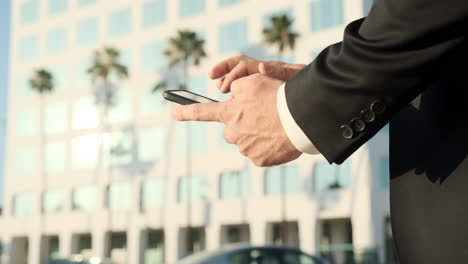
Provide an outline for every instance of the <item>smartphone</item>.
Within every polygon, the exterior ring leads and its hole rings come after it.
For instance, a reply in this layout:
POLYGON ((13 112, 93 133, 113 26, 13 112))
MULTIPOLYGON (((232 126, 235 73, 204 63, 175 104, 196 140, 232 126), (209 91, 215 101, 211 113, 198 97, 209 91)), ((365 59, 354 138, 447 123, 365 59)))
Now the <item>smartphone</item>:
POLYGON ((163 97, 167 100, 183 105, 193 104, 198 103, 209 103, 218 102, 218 101, 202 96, 186 90, 167 90, 163 93, 163 97))

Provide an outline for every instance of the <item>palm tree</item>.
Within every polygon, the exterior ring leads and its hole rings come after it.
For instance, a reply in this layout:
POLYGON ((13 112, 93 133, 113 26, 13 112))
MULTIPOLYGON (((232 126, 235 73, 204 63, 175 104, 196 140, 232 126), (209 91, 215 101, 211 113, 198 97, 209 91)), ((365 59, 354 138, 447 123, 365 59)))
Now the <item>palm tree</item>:
MULTIPOLYGON (((264 28, 263 31, 264 40, 267 44, 272 45, 276 45, 278 49, 278 60, 282 59, 283 52, 288 48, 294 50, 296 41, 299 36, 300 35, 292 30, 293 19, 291 19, 285 14, 270 17, 270 23, 269 27, 264 28)), ((281 232, 282 240, 283 245, 286 241, 286 230, 287 226, 286 221, 286 182, 285 167, 280 165, 281 189, 281 200, 282 222, 281 232)))
MULTIPOLYGON (((191 65, 198 66, 203 58, 205 58, 207 55, 204 49, 205 40, 198 36, 196 32, 188 30, 179 30, 176 36, 169 39, 169 48, 163 53, 169 59, 169 70, 178 67, 182 67, 182 81, 179 85, 178 89, 187 89, 188 70, 191 65)), ((190 133, 190 127, 189 123, 186 123, 186 145, 187 143, 186 152, 186 161, 187 193, 187 199, 190 199, 191 193, 191 181, 190 176, 191 176, 190 133)), ((187 234, 186 239, 188 251, 191 247, 190 243, 191 237, 191 208, 190 201, 187 201, 187 234)), ((156 92, 163 89, 167 89, 167 82, 170 81, 166 78, 154 87, 153 92, 156 92)))
MULTIPOLYGON (((98 159, 95 170, 95 181, 99 174, 104 156, 104 138, 110 129, 108 122, 109 109, 116 104, 115 99, 116 85, 111 82, 110 77, 113 73, 117 78, 119 80, 128 78, 129 75, 127 67, 120 62, 120 53, 115 47, 105 47, 101 50, 94 51, 92 66, 87 71, 94 85, 95 102, 99 107, 99 112, 100 118, 99 129, 100 133, 99 142, 98 159)), ((109 159, 115 154, 115 150, 111 148, 108 153, 109 159)), ((109 164, 108 174, 109 182, 111 182, 111 164, 109 164)), ((109 226, 111 223, 111 218, 109 213, 109 226)))
POLYGON ((272 45, 276 45, 278 48, 278 59, 281 60, 284 51, 288 48, 294 51, 296 41, 299 36, 299 34, 293 31, 292 26, 294 20, 289 18, 286 14, 283 14, 270 17, 270 23, 269 27, 264 28, 263 31, 264 40, 267 44, 272 45))
MULTIPOLYGON (((42 195, 46 191, 47 185, 47 179, 45 165, 45 136, 44 129, 45 131, 43 107, 44 109, 44 98, 46 94, 53 92, 54 88, 54 79, 52 73, 45 69, 39 69, 34 72, 33 77, 29 80, 30 88, 39 95, 40 104, 39 108, 40 128, 40 157, 42 185, 42 195)), ((43 223, 44 225, 42 215, 39 219, 40 223, 40 229, 42 229, 43 223)))

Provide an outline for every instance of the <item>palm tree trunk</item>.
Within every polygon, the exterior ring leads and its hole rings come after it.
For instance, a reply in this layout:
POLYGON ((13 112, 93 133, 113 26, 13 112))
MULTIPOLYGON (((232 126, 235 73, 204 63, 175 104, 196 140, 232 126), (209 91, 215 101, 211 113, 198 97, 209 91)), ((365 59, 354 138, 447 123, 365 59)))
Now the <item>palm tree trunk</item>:
MULTIPOLYGON (((40 241, 42 238, 42 233, 45 228, 45 219, 42 208, 43 208, 42 203, 43 196, 45 193, 47 186, 47 181, 45 159, 45 148, 44 115, 44 96, 42 91, 39 95, 40 105, 39 113, 40 131, 40 157, 41 179, 41 186, 39 204, 39 233, 40 241)), ((46 257, 40 252, 39 254, 40 262, 46 257)))

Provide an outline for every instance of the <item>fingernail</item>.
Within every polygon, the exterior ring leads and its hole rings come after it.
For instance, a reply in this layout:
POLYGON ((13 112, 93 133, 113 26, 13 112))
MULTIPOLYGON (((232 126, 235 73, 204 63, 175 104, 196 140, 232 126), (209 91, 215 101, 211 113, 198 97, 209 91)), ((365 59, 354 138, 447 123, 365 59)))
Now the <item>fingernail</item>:
POLYGON ((267 64, 262 62, 265 72, 268 73, 270 69, 268 65, 267 64))

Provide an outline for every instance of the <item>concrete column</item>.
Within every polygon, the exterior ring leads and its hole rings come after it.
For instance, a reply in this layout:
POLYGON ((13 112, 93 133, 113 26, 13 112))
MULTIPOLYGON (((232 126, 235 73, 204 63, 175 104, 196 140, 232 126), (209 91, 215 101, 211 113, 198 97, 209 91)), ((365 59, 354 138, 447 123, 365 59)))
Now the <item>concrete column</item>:
POLYGON ((105 231, 103 230, 97 230, 92 232, 92 244, 93 250, 92 248, 93 254, 93 256, 104 258, 105 256, 106 244, 107 242, 105 238, 105 231))
POLYGON ((72 255, 72 234, 68 232, 61 232, 63 233, 59 234, 59 252, 61 257, 66 258, 67 258, 72 255))
POLYGON ((166 225, 164 229, 165 243, 165 263, 175 263, 178 259, 179 246, 178 239, 178 233, 179 231, 175 225, 174 226, 170 226, 166 225))
POLYGON ((41 251, 41 235, 38 233, 33 233, 35 234, 31 234, 28 238, 28 263, 33 264, 40 263, 41 251))
POLYGON ((220 226, 217 224, 212 223, 212 224, 208 226, 205 228, 206 238, 206 250, 213 250, 218 249, 221 243, 220 238, 220 226))
POLYGON ((310 254, 316 254, 317 252, 317 247, 316 243, 317 239, 316 233, 318 229, 316 228, 317 226, 316 220, 311 218, 304 218, 299 220, 298 225, 299 223, 299 235, 300 245, 301 249, 310 254))
POLYGON ((132 227, 128 230, 127 235, 127 259, 128 263, 136 263, 134 264, 140 263, 140 252, 141 254, 140 248, 144 246, 146 246, 141 244, 140 233, 138 228, 132 227))
POLYGON ((266 242, 266 223, 262 222, 252 222, 250 226, 251 234, 251 241, 253 245, 264 245, 266 242))

